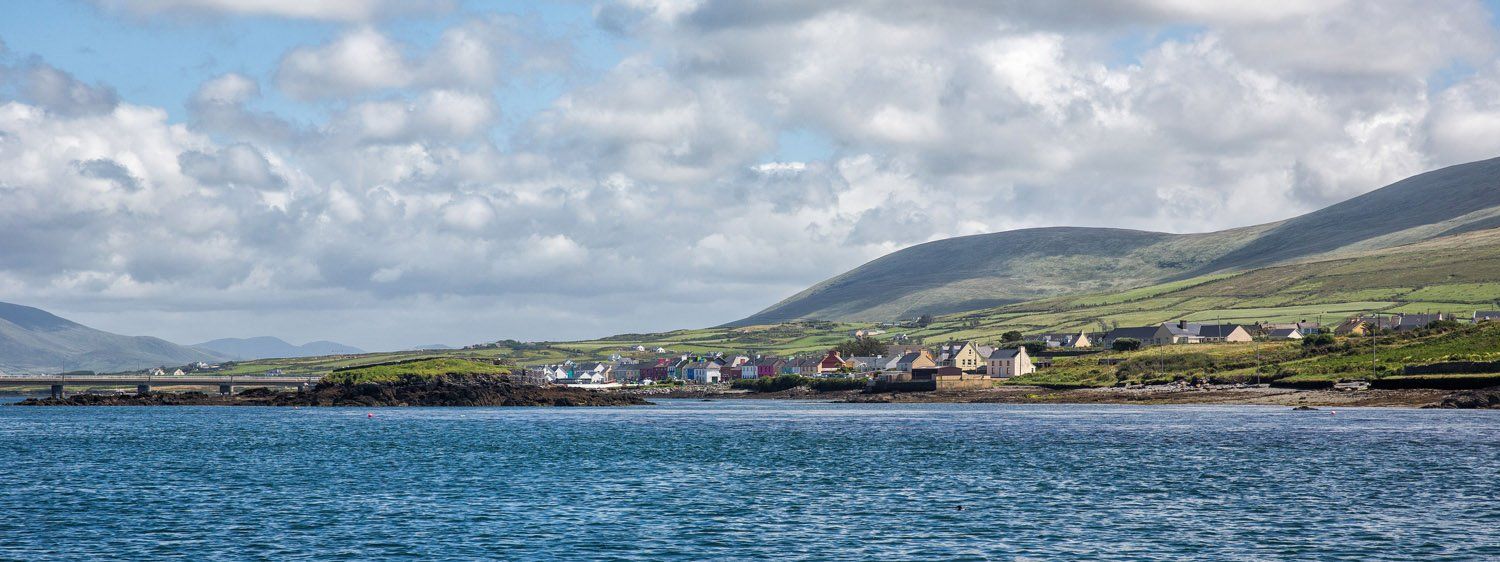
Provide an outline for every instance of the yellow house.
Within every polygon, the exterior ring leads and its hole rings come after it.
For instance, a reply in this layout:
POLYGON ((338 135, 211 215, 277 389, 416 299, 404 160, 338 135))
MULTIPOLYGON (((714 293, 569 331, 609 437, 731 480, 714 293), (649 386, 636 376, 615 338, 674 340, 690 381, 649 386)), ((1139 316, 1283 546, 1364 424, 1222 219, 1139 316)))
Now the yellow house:
POLYGON ((965 342, 961 344, 945 344, 940 350, 938 360, 939 365, 957 367, 966 371, 976 370, 985 365, 987 349, 982 351, 971 342, 965 342))

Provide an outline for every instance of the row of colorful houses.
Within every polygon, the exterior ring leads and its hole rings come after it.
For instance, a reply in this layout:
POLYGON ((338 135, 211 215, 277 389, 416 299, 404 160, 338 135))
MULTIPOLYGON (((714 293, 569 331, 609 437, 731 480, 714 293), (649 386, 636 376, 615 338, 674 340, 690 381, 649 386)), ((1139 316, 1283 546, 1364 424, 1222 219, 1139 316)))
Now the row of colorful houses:
MULTIPOLYGON (((820 356, 781 357, 723 354, 659 357, 641 360, 618 357, 613 362, 568 362, 528 369, 528 375, 557 384, 599 385, 647 383, 676 380, 705 384, 787 375, 888 377, 893 374, 905 374, 907 379, 936 374, 1009 378, 1034 372, 1038 365, 1024 346, 995 347, 968 342, 947 342, 929 349, 921 344, 890 344, 882 355, 843 357, 834 349, 820 356)), ((1180 320, 1145 326, 1119 327, 1103 332, 1050 333, 1027 336, 1022 340, 1043 342, 1048 348, 1074 348, 1095 349, 1110 348, 1117 340, 1132 338, 1147 346, 1166 345, 1251 342, 1257 338, 1295 340, 1324 330, 1318 322, 1259 323, 1255 324, 1201 323, 1180 320)), ((1371 327, 1400 331, 1421 328, 1435 321, 1455 319, 1451 314, 1414 314, 1360 315, 1345 321, 1331 330, 1339 335, 1363 335, 1371 327)), ((1500 312, 1475 311, 1473 321, 1500 321, 1500 312)), ((636 346, 635 351, 646 351, 645 346, 636 346)))
POLYGON ((612 362, 584 363, 567 362, 539 367, 544 379, 550 382, 566 384, 582 381, 586 384, 617 382, 635 383, 680 380, 704 384, 715 384, 737 379, 750 379, 783 375, 823 376, 838 372, 848 372, 856 368, 833 351, 821 357, 788 358, 721 355, 685 356, 653 359, 643 361, 624 359, 612 362))
POLYGON ((951 368, 966 373, 988 374, 1002 379, 1034 372, 1036 367, 1024 347, 998 348, 976 345, 973 341, 939 345, 936 355, 928 349, 912 346, 892 346, 890 355, 842 357, 835 349, 819 356, 783 358, 779 357, 717 354, 713 355, 688 355, 641 360, 621 359, 609 362, 567 362, 528 369, 536 378, 556 384, 595 385, 648 383, 675 380, 704 384, 717 384, 739 379, 751 379, 790 375, 814 377, 841 376, 875 377, 883 373, 920 373, 941 368, 951 368))

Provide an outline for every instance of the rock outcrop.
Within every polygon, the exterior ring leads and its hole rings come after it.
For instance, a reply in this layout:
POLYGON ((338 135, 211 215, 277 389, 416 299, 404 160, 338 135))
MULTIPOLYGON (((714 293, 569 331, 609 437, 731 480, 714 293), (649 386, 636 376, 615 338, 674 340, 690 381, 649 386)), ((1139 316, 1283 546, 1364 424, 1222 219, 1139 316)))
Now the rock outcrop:
POLYGON ((1441 402, 1433 407, 1452 409, 1500 409, 1500 387, 1492 387, 1485 389, 1461 391, 1450 394, 1444 397, 1441 402))
POLYGON ((80 406, 233 405, 258 406, 343 406, 366 407, 397 406, 621 406, 650 404, 645 400, 632 394, 522 384, 514 382, 504 375, 450 374, 421 379, 411 378, 391 383, 366 383, 350 385, 323 383, 304 393, 255 388, 230 396, 197 392, 171 393, 150 393, 139 395, 73 395, 61 399, 33 398, 22 401, 18 405, 43 406, 59 405, 80 406))

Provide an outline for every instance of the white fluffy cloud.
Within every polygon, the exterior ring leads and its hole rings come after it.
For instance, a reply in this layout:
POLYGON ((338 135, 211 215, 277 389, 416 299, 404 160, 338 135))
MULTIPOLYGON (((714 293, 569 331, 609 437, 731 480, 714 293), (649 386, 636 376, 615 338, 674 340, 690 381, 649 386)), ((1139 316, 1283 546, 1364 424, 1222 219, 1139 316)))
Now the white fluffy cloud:
MULTIPOLYGON (((503 81, 508 70, 521 68, 524 64, 516 58, 522 50, 517 41, 521 34, 514 20, 494 17, 471 19, 445 30, 430 50, 419 53, 414 49, 392 39, 373 27, 358 27, 325 44, 295 48, 283 56, 276 74, 277 85, 289 94, 302 99, 338 98, 415 86, 430 87, 489 88, 503 81)), ((526 64, 546 66, 562 63, 551 58, 563 56, 540 48, 524 50, 530 56, 526 64)))
POLYGON ((320 1, 298 0, 93 0, 98 4, 108 9, 145 16, 166 15, 265 16, 298 19, 341 21, 365 21, 394 16, 427 13, 439 13, 451 11, 454 3, 449 0, 342 0, 320 1))
MULTIPOLYGON (((1493 156, 1500 150, 1500 70, 1489 15, 1475 2, 1190 2, 1175 0, 1049 3, 631 0, 597 6, 597 25, 621 37, 622 58, 597 72, 568 66, 573 51, 504 17, 470 16, 419 42, 380 26, 388 3, 174 2, 108 3, 136 14, 204 12, 347 21, 326 42, 289 49, 269 75, 223 74, 184 94, 189 119, 181 123, 37 60, 5 67, 0 114, 1 287, 18 300, 100 312, 79 317, 117 323, 134 307, 191 327, 199 314, 257 327, 225 335, 271 333, 296 338, 334 337, 377 348, 441 341, 463 343, 501 337, 558 338, 703 325, 736 319, 848 267, 896 249, 941 237, 1032 226, 1089 225, 1192 232, 1283 219, 1440 165, 1493 156), (538 112, 513 111, 502 92, 519 75, 539 76, 562 92, 538 112), (265 109, 266 98, 285 95, 321 117, 297 122, 265 109), (795 147, 799 135, 817 140, 813 149, 795 147)), ((197 340, 169 327, 135 331, 197 340)))
POLYGON ((373 101, 358 103, 333 120, 331 127, 338 133, 359 141, 378 142, 408 142, 414 140, 460 140, 485 132, 498 114, 493 102, 488 96, 473 93, 445 90, 428 91, 411 101, 395 100, 373 101))

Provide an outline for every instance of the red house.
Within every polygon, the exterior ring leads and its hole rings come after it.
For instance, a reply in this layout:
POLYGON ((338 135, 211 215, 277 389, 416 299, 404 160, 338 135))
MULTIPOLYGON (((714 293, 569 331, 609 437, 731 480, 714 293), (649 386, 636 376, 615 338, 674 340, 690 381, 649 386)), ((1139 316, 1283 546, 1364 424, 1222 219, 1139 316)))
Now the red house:
POLYGON ((773 377, 778 376, 782 367, 787 362, 783 359, 775 358, 766 358, 756 363, 757 377, 773 377))
POLYGON ((838 371, 844 367, 844 363, 837 350, 830 350, 826 356, 818 363, 818 374, 824 374, 838 371))
POLYGON ((671 360, 666 358, 658 358, 654 364, 647 365, 643 365, 640 370, 642 379, 649 379, 653 381, 663 381, 669 378, 670 374, 671 360))

